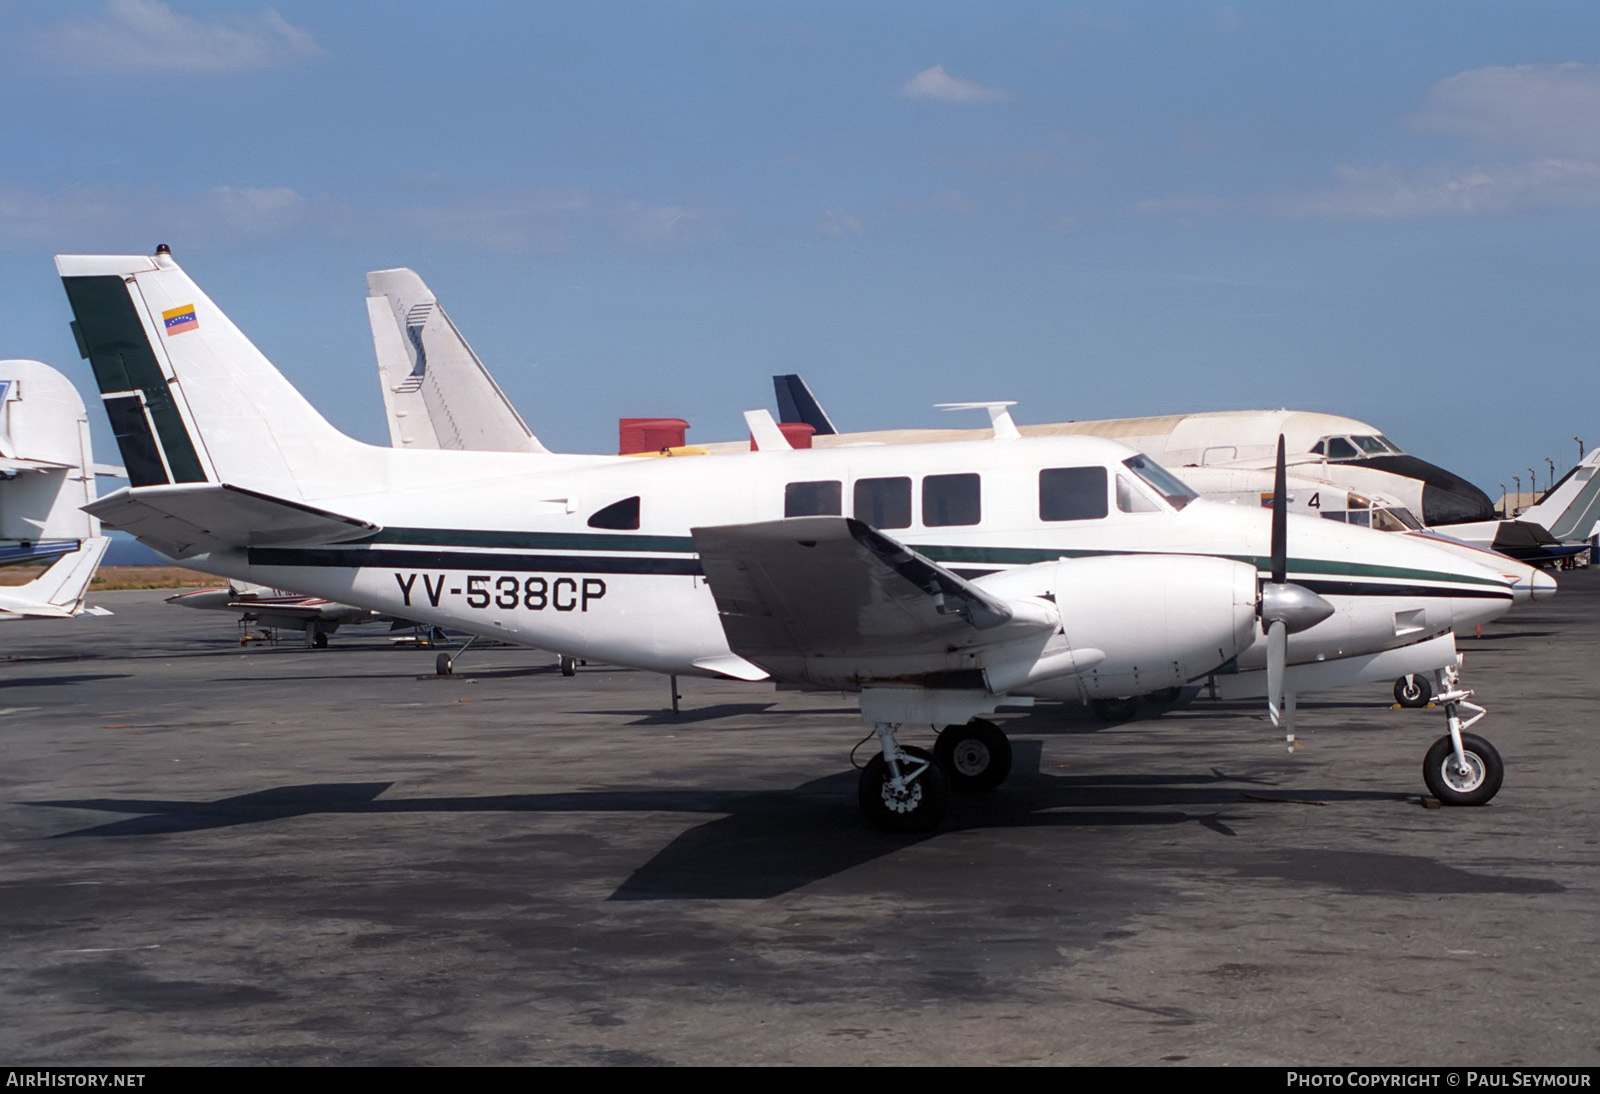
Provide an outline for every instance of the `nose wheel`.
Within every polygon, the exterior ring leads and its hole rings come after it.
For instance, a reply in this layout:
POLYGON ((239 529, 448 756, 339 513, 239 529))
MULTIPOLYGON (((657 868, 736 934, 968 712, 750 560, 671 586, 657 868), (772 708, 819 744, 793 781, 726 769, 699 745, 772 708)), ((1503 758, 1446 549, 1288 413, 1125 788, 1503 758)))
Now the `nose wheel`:
POLYGON ((1502 761, 1497 751, 1487 740, 1472 734, 1462 734, 1462 757, 1458 760, 1454 743, 1450 735, 1443 736, 1432 745, 1426 756, 1423 770, 1425 782, 1431 794, 1443 804, 1467 806, 1483 805, 1493 798, 1501 786, 1504 770, 1502 761))
POLYGON ((1439 669, 1436 701, 1444 706, 1449 732, 1430 747, 1424 761, 1424 781, 1430 793, 1442 804, 1456 806, 1476 806, 1486 804, 1496 795, 1502 784, 1504 765, 1499 753, 1486 739, 1464 731, 1486 715, 1484 708, 1468 701, 1471 692, 1460 687, 1458 669, 1439 669), (1459 713, 1462 708, 1471 716, 1463 722, 1459 713))

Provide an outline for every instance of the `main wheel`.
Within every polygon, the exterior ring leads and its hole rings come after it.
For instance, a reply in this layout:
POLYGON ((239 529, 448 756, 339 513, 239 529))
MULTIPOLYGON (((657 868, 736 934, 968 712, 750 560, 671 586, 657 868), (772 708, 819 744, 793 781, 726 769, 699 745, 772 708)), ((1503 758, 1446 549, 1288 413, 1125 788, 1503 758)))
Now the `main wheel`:
POLYGON ((1398 678, 1394 686, 1395 701, 1403 707, 1412 708, 1426 707, 1432 696, 1432 689, 1426 677, 1416 674, 1410 674, 1398 678))
POLYGON ((451 675, 453 671, 453 667, 451 655, 447 652, 440 652, 436 658, 436 675, 445 676, 451 675))
POLYGON ((948 803, 949 781, 941 767, 925 749, 909 747, 901 749, 912 760, 927 761, 927 766, 915 780, 897 794, 892 787, 889 768, 880 751, 862 770, 858 786, 858 799, 863 812, 876 827, 889 832, 921 832, 931 830, 942 820, 948 803))
POLYGON ((1137 711, 1138 699, 1132 696, 1106 699, 1092 699, 1089 704, 1094 713, 1103 721, 1110 723, 1126 722, 1133 719, 1137 711))
POLYGON ((1452 740, 1449 735, 1443 736, 1429 748, 1424 763, 1424 780, 1431 794, 1443 804, 1467 806, 1483 805, 1492 799, 1501 787, 1503 776, 1503 761, 1494 747, 1487 740, 1472 734, 1462 734, 1462 742, 1468 770, 1462 771, 1456 765, 1452 740))
POLYGON ((558 655, 558 664, 561 675, 568 677, 574 676, 576 672, 577 662, 575 658, 567 655, 558 655))
POLYGON ((313 648, 322 649, 328 647, 328 637, 326 633, 319 630, 313 633, 312 644, 313 648))
POLYGON ((935 744, 934 755, 948 776, 952 790, 958 792, 979 792, 992 790, 1000 785, 1008 775, 1012 765, 1012 750, 1007 736, 993 723, 976 718, 964 725, 947 726, 939 735, 935 744))

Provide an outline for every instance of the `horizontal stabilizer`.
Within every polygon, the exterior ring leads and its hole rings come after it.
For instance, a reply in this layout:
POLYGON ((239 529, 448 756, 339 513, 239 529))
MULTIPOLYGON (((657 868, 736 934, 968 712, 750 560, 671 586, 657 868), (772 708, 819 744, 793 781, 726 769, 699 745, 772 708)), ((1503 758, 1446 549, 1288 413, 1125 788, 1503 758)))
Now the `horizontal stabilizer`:
POLYGON ((173 558, 186 558, 223 549, 266 546, 303 546, 347 542, 364 538, 381 530, 378 525, 227 484, 185 484, 123 489, 84 507, 109 527, 128 532, 147 545, 173 558))
POLYGON ((947 671, 956 651, 978 649, 1018 637, 1013 622, 1031 630, 1055 626, 1030 605, 1000 599, 857 520, 828 516, 691 529, 732 652, 777 676, 819 681, 818 665, 828 662, 827 679, 880 677, 892 669, 898 676, 947 671))
MULTIPOLYGON (((26 618, 68 618, 84 611, 82 601, 110 542, 109 537, 93 537, 83 541, 79 549, 63 556, 34 581, 0 591, 0 617, 7 616, 26 618)), ((93 610, 90 614, 110 614, 102 610, 93 610)))
POLYGON ((56 471, 71 469, 77 465, 43 460, 0 456, 0 473, 11 474, 23 472, 56 471))

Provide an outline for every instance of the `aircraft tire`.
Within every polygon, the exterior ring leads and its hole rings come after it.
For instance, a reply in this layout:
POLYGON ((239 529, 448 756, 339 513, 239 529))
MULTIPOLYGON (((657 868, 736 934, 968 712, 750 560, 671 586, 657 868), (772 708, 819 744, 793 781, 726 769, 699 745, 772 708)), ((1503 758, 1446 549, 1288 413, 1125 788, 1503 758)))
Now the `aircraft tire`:
POLYGON ((1432 688, 1425 676, 1415 674, 1408 674, 1397 679, 1393 689, 1396 702, 1404 708, 1421 708, 1427 706, 1432 696, 1432 688))
POLYGON ((1424 780, 1431 794, 1444 805, 1476 806, 1488 803, 1500 789, 1503 778, 1503 762, 1497 751, 1487 740, 1472 734, 1462 734, 1462 743, 1470 771, 1465 776, 1454 770, 1454 747, 1448 733, 1435 742, 1428 751, 1424 763, 1424 780))
POLYGON ((575 676, 577 666, 577 662, 575 658, 567 655, 558 655, 558 665, 562 676, 569 677, 575 676))
POLYGON ((323 649, 328 647, 328 637, 326 633, 319 630, 314 633, 312 639, 312 647, 318 649, 323 649))
POLYGON ((1110 723, 1118 723, 1132 720, 1135 716, 1138 706, 1138 697, 1123 697, 1091 700, 1089 705, 1092 711, 1103 721, 1110 723))
POLYGON ((442 676, 447 676, 453 674, 453 666, 451 656, 448 652, 440 652, 436 658, 436 674, 442 676))
POLYGON ((983 719, 974 718, 966 724, 947 726, 939 735, 935 743, 934 756, 948 777, 951 789, 956 792, 987 792, 1001 785, 1009 774, 1012 764, 1012 750, 1007 736, 994 724, 983 719))
POLYGON ((911 833, 931 831, 945 816, 950 791, 949 782, 944 770, 925 749, 906 747, 901 750, 913 758, 930 761, 923 773, 899 797, 891 791, 889 768, 881 753, 873 757, 862 770, 858 785, 858 801, 868 820, 880 830, 893 833, 911 833))

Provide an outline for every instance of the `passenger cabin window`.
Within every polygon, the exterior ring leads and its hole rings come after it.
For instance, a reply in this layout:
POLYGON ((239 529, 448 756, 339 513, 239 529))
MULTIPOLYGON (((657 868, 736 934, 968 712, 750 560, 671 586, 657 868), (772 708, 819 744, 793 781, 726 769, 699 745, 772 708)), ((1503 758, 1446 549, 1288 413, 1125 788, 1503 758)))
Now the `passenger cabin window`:
POLYGON ((606 506, 594 513, 587 522, 589 527, 603 529, 626 530, 637 530, 640 526, 640 497, 634 496, 606 506))
POLYGON ((1042 521, 1072 521, 1104 518, 1108 515, 1107 474, 1105 467, 1090 467, 1042 469, 1039 474, 1039 516, 1042 521))
POLYGON ((819 515, 842 515, 842 483, 837 481, 790 482, 785 489, 785 517, 793 517, 819 515))
POLYGON ((854 485, 853 498, 853 513, 856 518, 877 529, 901 529, 911 526, 911 479, 907 477, 888 477, 858 480, 854 485))
POLYGON ((975 473, 926 476, 922 483, 922 502, 923 524, 928 527, 977 525, 981 519, 980 476, 975 473))

